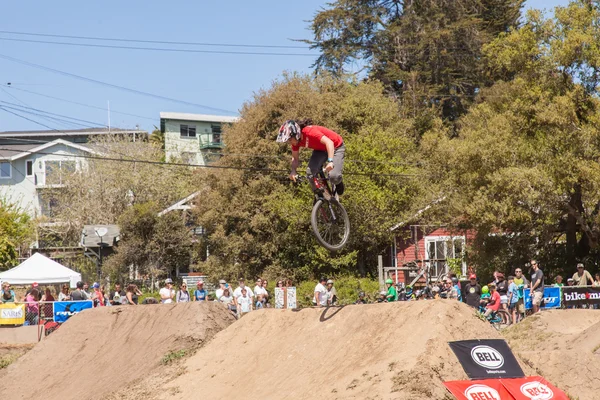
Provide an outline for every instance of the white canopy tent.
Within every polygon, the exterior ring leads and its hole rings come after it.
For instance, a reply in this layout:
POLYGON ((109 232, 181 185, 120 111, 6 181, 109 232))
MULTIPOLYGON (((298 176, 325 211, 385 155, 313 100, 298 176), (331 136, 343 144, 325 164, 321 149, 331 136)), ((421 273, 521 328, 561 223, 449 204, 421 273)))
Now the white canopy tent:
POLYGON ((69 283, 71 288, 75 288, 77 282, 81 280, 81 274, 74 271, 50 259, 39 253, 35 253, 29 258, 17 266, 7 271, 0 273, 0 282, 8 282, 12 285, 29 285, 35 282, 41 285, 48 284, 69 283))

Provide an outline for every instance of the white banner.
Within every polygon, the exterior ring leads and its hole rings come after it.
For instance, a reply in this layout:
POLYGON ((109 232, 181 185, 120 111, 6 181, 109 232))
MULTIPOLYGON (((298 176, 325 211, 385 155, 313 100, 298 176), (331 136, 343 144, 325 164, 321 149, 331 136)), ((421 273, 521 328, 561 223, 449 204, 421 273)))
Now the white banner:
POLYGON ((284 307, 284 293, 285 289, 283 288, 276 287, 275 290, 275 308, 279 309, 283 309, 284 307))
POLYGON ((288 287, 287 290, 287 308, 289 309, 293 309, 297 308, 296 295, 296 288, 294 287, 288 287))
POLYGON ((3 319, 19 319, 24 318, 24 308, 22 307, 16 307, 14 308, 4 308, 0 309, 0 318, 3 319))

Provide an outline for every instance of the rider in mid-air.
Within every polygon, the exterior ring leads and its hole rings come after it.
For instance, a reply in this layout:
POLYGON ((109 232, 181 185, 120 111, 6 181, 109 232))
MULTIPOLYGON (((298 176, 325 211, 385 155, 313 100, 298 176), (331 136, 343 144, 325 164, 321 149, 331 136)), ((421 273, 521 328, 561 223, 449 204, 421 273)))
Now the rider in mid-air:
MULTIPOLYGON (((337 133, 322 126, 313 125, 310 119, 297 121, 287 120, 280 128, 276 141, 280 143, 290 143, 292 147, 292 152, 291 171, 290 178, 295 182, 297 177, 297 168, 299 164, 299 151, 301 147, 310 148, 313 152, 308 163, 307 172, 309 176, 317 174, 326 160, 327 162, 325 169, 329 174, 330 181, 335 187, 334 191, 339 195, 342 195, 344 191, 344 184, 342 180, 342 173, 344 161, 345 148, 342 137, 337 133)), ((308 180, 313 185, 311 178, 308 180)))

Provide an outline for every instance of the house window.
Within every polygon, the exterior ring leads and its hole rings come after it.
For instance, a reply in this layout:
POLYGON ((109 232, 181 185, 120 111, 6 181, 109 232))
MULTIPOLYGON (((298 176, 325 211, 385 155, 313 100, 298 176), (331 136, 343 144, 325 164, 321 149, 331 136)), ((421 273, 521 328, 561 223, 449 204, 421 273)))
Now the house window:
POLYGON ((212 126, 211 124, 212 138, 211 143, 216 144, 220 144, 221 142, 221 125, 219 125, 213 124, 212 126))
POLYGON ((76 161, 71 161, 55 160, 53 161, 45 161, 45 185, 58 185, 63 184, 66 177, 70 174, 74 173, 76 169, 76 161))
POLYGON ((51 218, 55 216, 58 206, 58 202, 56 198, 53 193, 45 192, 44 193, 40 193, 39 197, 39 201, 41 210, 41 214, 46 217, 51 218))
POLYGON ((436 278, 448 272, 447 261, 449 259, 463 259, 463 263, 462 273, 466 273, 466 264, 464 260, 465 236, 459 236, 449 237, 447 236, 431 236, 425 238, 427 255, 429 261, 429 265, 432 267, 431 276, 436 278))
POLYGON ((11 174, 12 170, 10 162, 1 162, 0 165, 0 178, 6 179, 11 178, 11 174))
POLYGON ((184 138, 195 138, 196 136, 196 126, 192 126, 181 124, 180 127, 180 136, 184 138))
POLYGON ((26 163, 26 176, 28 177, 32 177, 33 175, 33 160, 27 160, 26 163))

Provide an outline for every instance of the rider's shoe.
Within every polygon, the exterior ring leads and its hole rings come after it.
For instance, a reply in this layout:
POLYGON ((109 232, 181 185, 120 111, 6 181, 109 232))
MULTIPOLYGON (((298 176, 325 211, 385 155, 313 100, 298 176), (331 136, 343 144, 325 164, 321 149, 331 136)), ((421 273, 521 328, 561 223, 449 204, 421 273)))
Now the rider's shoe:
POLYGON ((343 195, 345 189, 343 181, 335 185, 335 191, 337 195, 343 195))

